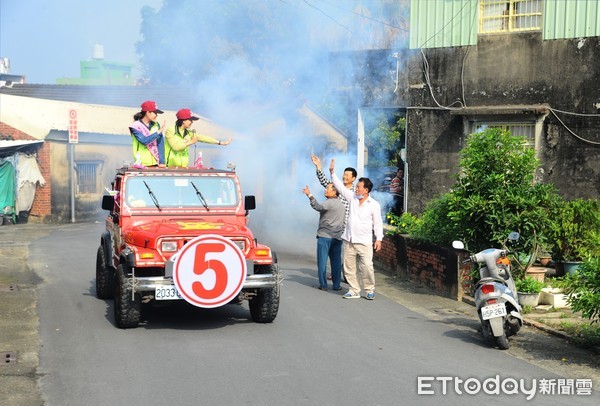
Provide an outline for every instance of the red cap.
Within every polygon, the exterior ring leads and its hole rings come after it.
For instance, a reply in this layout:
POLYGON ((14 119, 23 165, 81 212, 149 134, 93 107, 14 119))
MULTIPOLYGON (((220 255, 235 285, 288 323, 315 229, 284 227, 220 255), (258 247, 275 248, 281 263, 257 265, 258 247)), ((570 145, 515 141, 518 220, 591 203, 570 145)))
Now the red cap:
POLYGON ((190 120, 194 121, 199 119, 198 117, 194 116, 190 109, 180 109, 176 114, 177 119, 182 120, 190 120))
POLYGON ((148 101, 143 102, 141 105, 141 110, 144 112, 154 112, 158 114, 162 114, 164 112, 163 111, 158 109, 156 105, 155 101, 148 100, 148 101))

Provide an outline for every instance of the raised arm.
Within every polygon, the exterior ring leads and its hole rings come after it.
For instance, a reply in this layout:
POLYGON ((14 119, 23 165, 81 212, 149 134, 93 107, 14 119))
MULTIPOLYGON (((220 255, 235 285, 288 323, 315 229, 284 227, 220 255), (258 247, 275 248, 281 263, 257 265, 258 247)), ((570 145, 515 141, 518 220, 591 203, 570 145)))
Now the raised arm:
POLYGON ((332 179, 332 181, 338 192, 349 202, 350 202, 352 198, 354 193, 349 189, 345 187, 343 183, 337 176, 334 171, 335 160, 333 159, 332 159, 329 167, 332 179))
POLYGON ((330 182, 322 171, 321 163, 319 158, 316 155, 312 154, 311 159, 316 169, 316 174, 318 179, 320 183, 323 187, 327 187, 327 186, 330 182))

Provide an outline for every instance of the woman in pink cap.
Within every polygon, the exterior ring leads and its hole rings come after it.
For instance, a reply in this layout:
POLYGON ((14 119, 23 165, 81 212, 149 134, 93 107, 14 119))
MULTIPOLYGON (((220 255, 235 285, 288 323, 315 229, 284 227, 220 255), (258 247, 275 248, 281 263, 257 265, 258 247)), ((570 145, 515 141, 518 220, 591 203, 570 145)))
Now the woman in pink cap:
POLYGON ((200 118, 194 116, 190 109, 185 108, 180 110, 176 114, 177 120, 175 125, 168 128, 165 134, 166 139, 165 148, 165 158, 167 167, 187 167, 189 164, 189 155, 188 150, 189 146, 198 142, 221 145, 227 145, 231 142, 231 138, 224 141, 219 140, 210 136, 198 134, 193 130, 189 130, 193 123, 200 118))
POLYGON ((161 128, 164 127, 164 120, 162 127, 156 121, 158 113, 162 115, 163 111, 158 109, 154 101, 149 100, 141 103, 141 111, 134 115, 134 123, 128 127, 132 136, 132 143, 133 153, 136 165, 151 166, 164 165, 164 140, 161 128))

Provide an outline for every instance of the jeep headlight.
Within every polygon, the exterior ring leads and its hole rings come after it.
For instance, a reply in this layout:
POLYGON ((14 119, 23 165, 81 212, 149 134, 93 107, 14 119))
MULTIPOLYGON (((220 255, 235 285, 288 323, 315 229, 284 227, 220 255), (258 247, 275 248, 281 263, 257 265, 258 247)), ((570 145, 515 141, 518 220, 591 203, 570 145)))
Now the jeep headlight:
POLYGON ((177 251, 177 242, 173 241, 163 241, 161 244, 161 248, 162 252, 173 252, 177 251))

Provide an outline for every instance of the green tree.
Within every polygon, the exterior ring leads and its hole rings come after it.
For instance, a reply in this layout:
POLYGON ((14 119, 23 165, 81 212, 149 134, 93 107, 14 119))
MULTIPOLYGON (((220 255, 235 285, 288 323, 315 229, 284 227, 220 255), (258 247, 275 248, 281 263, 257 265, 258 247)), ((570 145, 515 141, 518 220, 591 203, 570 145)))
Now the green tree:
POLYGON ((561 200, 553 186, 534 182, 534 174, 539 164, 534 151, 526 145, 523 137, 513 136, 507 131, 496 128, 490 128, 467 136, 466 146, 461 152, 460 164, 461 170, 452 191, 430 203, 424 211, 422 226, 414 233, 419 237, 443 244, 450 244, 453 239, 462 238, 473 252, 487 248, 502 246, 510 231, 516 231, 521 234, 520 247, 532 261, 537 248, 538 235, 549 233, 549 218, 561 200))
POLYGON ((400 151, 405 145, 405 139, 406 119, 403 114, 395 114, 390 118, 384 114, 379 114, 375 119, 375 128, 366 134, 365 139, 365 143, 369 152, 369 166, 379 167, 380 166, 399 166, 399 162, 401 162, 400 151))

